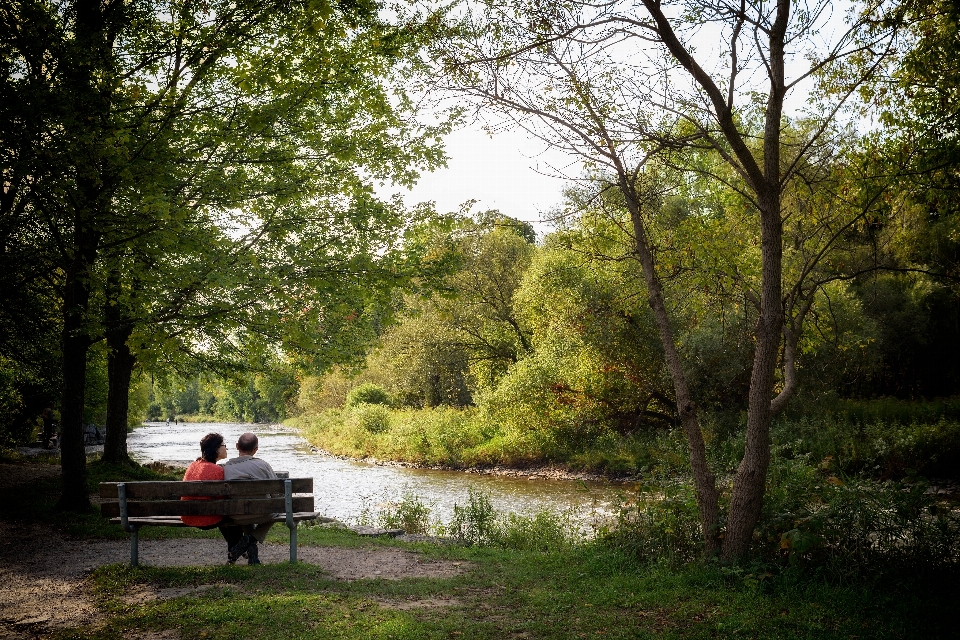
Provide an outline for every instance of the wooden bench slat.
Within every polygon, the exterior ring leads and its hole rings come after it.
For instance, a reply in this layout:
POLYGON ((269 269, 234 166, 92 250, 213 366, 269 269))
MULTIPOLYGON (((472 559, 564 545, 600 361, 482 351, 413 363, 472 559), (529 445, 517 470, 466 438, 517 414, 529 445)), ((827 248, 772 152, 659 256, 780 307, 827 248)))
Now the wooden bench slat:
MULTIPOLYGON (((142 481, 125 483, 127 499, 169 499, 184 496, 213 496, 236 497, 263 494, 275 494, 284 495, 284 479, 271 480, 198 481, 142 481)), ((313 478, 292 478, 291 483, 293 493, 313 494, 313 478)), ((100 482, 100 498, 117 500, 117 482, 100 482)))
MULTIPOLYGON (((250 498, 219 500, 172 500, 138 501, 127 499, 127 512, 129 517, 172 516, 187 515, 221 515, 238 514, 253 515, 286 512, 285 498, 250 498)), ((310 496, 293 496, 292 511, 301 512, 314 511, 314 497, 310 496)), ((120 502, 104 502, 100 505, 102 515, 106 517, 116 517, 120 515, 120 502)))
MULTIPOLYGON (((139 526, 161 526, 182 527, 186 526, 178 516, 155 516, 151 517, 129 518, 127 522, 139 526)), ((315 512, 296 512, 292 514, 293 521, 297 522, 316 519, 319 514, 315 512)), ((281 523, 286 521, 286 514, 281 514, 273 518, 273 521, 281 523)), ((113 524, 121 524, 120 517, 114 517, 108 521, 113 524)))

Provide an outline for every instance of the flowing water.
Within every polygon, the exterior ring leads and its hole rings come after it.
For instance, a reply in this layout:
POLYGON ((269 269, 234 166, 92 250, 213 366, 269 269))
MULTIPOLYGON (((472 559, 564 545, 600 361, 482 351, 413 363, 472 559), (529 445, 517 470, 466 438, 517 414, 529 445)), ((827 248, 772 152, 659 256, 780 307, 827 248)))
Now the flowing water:
POLYGON ((219 423, 146 423, 128 435, 129 454, 140 463, 160 461, 181 463, 185 466, 199 455, 199 441, 207 432, 218 432, 224 436, 232 457, 236 455, 234 445, 239 435, 249 430, 259 437, 258 457, 268 461, 276 471, 288 471, 291 477, 314 477, 315 507, 318 512, 348 523, 356 523, 366 515, 375 517, 379 510, 407 495, 413 495, 430 508, 432 519, 449 522, 455 504, 466 505, 470 489, 486 494, 495 508, 503 512, 531 513, 544 508, 562 512, 573 509, 585 516, 592 513, 601 516, 609 511, 618 494, 630 489, 622 485, 578 480, 531 479, 450 471, 429 470, 380 465, 344 460, 317 452, 296 430, 278 425, 219 423))

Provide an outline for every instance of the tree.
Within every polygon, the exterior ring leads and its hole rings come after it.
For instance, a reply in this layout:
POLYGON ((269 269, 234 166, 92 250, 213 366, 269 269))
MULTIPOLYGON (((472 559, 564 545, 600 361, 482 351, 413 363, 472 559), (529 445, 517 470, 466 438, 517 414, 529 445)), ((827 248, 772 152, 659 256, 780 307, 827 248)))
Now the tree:
MULTIPOLYGON (((157 305, 174 314, 189 302, 207 304, 190 317, 201 324, 221 309, 221 328, 237 326, 255 307, 298 275, 303 283, 279 304, 266 303, 270 320, 287 313, 298 295, 300 314, 311 292, 315 319, 327 299, 307 290, 326 278, 332 282, 347 265, 361 267, 353 282, 369 271, 370 256, 349 253, 398 219, 396 208, 372 199, 369 179, 411 181, 417 166, 441 160, 436 138, 444 128, 421 128, 408 116, 414 105, 403 93, 392 95, 391 87, 426 31, 414 23, 388 25, 379 19, 377 5, 277 2, 151 3, 77 1, 61 5, 38 0, 4 7, 4 100, 17 125, 5 133, 5 210, 33 247, 49 237, 62 305, 62 457, 64 486, 62 508, 86 509, 85 458, 81 437, 86 352, 100 336, 97 296, 104 301, 115 383, 109 423, 119 435, 134 354, 128 353, 135 323, 162 319, 142 312, 157 305), (165 295, 156 295, 157 267, 190 265, 207 248, 220 244, 220 256, 232 256, 231 272, 199 270, 206 277, 168 284, 165 295), (338 236, 319 233, 326 225, 341 233, 340 253, 322 269, 308 259, 338 236), (244 276, 242 269, 267 264, 249 273, 257 286, 228 287, 244 276), (184 255, 182 262, 156 260, 170 246, 184 255), (204 300, 213 283, 227 296, 204 300)), ((240 332, 224 330, 233 349, 254 346, 255 340, 236 345, 240 332)), ((186 342, 197 335, 181 324, 169 330, 186 342)), ((286 339, 305 334, 287 321, 286 339)))
MULTIPOLYGON (((846 31, 830 43, 815 43, 816 32, 829 15, 830 3, 680 2, 669 6, 655 0, 643 0, 642 6, 626 3, 487 3, 466 16, 461 42, 437 52, 454 88, 518 120, 547 143, 566 150, 583 161, 591 177, 603 180, 620 195, 630 216, 636 258, 642 266, 649 302, 658 328, 693 471, 706 552, 733 562, 747 554, 762 504, 770 456, 769 424, 795 391, 797 343, 816 288, 784 285, 784 226, 791 215, 784 196, 806 168, 816 166, 816 155, 831 147, 834 122, 842 107, 892 50, 896 29, 867 30, 879 19, 873 4, 850 16, 846 31), (759 238, 759 279, 755 290, 746 290, 757 307, 744 453, 734 479, 730 508, 722 526, 717 481, 708 463, 696 407, 671 320, 658 261, 663 259, 650 228, 671 185, 663 183, 651 161, 674 163, 689 171, 699 170, 683 150, 715 152, 731 171, 712 175, 738 192, 748 208, 743 218, 759 238), (805 136, 786 136, 784 123, 787 95, 817 78, 826 78, 811 91, 805 136), (788 62, 804 56, 811 64, 790 80, 788 62), (841 63, 855 56, 864 61, 859 75, 841 63), (697 52, 695 43, 722 42, 715 51, 697 52)), ((822 228, 813 235, 823 241, 804 272, 809 273, 821 263, 850 221, 822 228)))
POLYGON ((437 263, 426 278, 416 278, 417 290, 405 296, 397 325, 390 328, 381 337, 378 351, 367 360, 368 368, 389 370, 390 387, 400 402, 413 406, 469 406, 477 389, 490 389, 509 367, 530 351, 529 330, 522 322, 514 301, 514 295, 535 250, 533 229, 526 224, 494 211, 484 211, 471 218, 439 220, 423 251, 438 256, 437 263))

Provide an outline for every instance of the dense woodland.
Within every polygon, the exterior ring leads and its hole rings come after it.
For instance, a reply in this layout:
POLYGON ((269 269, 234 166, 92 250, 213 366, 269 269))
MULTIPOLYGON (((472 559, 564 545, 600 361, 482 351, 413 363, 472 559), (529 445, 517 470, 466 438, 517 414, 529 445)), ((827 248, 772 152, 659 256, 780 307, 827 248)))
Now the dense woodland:
POLYGON ((960 5, 951 1, 854 2, 845 16, 829 3, 680 3, 676 12, 651 1, 635 5, 567 3, 481 4, 449 13, 347 2, 55 2, 24 0, 0 7, 0 243, 0 421, 0 436, 9 445, 35 439, 40 411, 52 400, 62 423, 63 508, 86 509, 82 424, 107 426, 106 460, 126 461, 126 428, 147 419, 291 420, 326 448, 350 455, 378 455, 451 466, 555 463, 618 474, 663 471, 690 477, 704 551, 742 557, 764 521, 764 494, 785 446, 831 473, 864 473, 873 478, 956 475, 960 449, 960 210, 960 5), (432 98, 453 95, 491 117, 507 118, 575 159, 562 207, 550 213, 552 231, 538 236, 526 222, 536 212, 476 211, 465 191, 463 211, 443 212, 376 196, 376 184, 408 185, 444 161, 442 137, 466 115, 458 108, 438 114, 432 98), (698 57, 706 32, 720 62, 698 57), (804 83, 787 82, 797 60, 805 59, 804 83), (823 20, 832 20, 833 41, 818 40, 823 20), (643 42, 634 58, 620 48, 643 42))

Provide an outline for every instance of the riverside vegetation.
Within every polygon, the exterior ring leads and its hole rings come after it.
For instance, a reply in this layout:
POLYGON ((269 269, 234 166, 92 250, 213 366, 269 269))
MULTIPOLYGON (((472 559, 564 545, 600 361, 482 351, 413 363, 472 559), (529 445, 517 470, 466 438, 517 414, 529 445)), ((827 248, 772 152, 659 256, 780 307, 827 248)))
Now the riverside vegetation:
MULTIPOLYGON (((94 626, 60 629, 48 637, 116 639, 176 629, 180 637, 227 638, 250 636, 269 638, 503 638, 704 638, 737 636, 761 638, 955 638, 953 607, 960 594, 957 582, 932 543, 956 544, 956 536, 937 539, 935 519, 917 519, 917 512, 933 504, 920 489, 872 502, 859 499, 879 496, 873 487, 852 487, 850 497, 825 496, 830 513, 847 515, 842 527, 880 517, 912 537, 877 541, 862 525, 835 539, 846 541, 832 561, 797 553, 796 561, 758 558, 753 563, 737 566, 689 561, 698 551, 697 518, 689 490, 676 485, 643 508, 626 500, 614 526, 589 540, 572 535, 561 514, 497 514, 482 495, 473 493, 443 530, 459 544, 416 543, 360 538, 351 532, 314 526, 300 528, 300 544, 376 549, 387 546, 415 550, 426 557, 462 563, 463 574, 452 578, 366 579, 349 582, 334 580, 318 566, 278 564, 252 568, 244 566, 165 568, 111 565, 95 569, 89 579, 101 617, 94 626), (137 589, 182 588, 179 597, 133 602, 126 595, 137 589), (858 556, 850 542, 874 551, 858 556)), ((116 526, 105 525, 97 514, 55 513, 57 479, 40 480, 14 495, 3 517, 63 529, 79 540, 97 538, 126 539, 116 526)), ((369 515, 374 523, 436 533, 428 508, 411 496, 369 515)), ((101 479, 171 479, 146 468, 133 469, 93 462, 90 488, 101 479)), ((217 533, 159 528, 142 532, 146 538, 214 537, 217 533)), ((284 544, 283 535, 274 531, 268 541, 284 544)))

